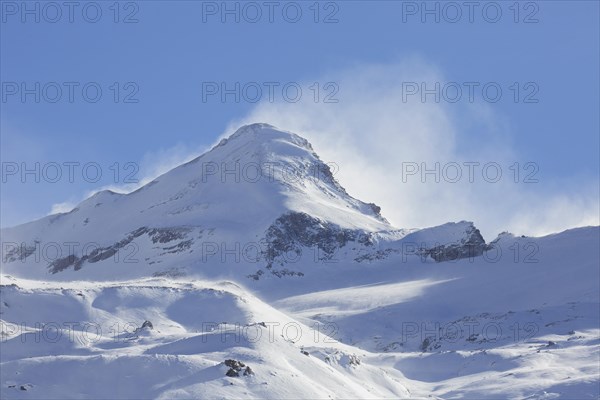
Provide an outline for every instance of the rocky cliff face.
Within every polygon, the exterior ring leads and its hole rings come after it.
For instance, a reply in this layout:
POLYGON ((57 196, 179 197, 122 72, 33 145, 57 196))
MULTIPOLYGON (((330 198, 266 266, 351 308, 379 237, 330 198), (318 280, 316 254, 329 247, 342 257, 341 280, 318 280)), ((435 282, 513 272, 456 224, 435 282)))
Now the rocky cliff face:
POLYGON ((457 243, 443 244, 430 248, 424 248, 420 249, 420 254, 424 256, 428 256, 437 262, 450 261, 467 258, 472 258, 480 256, 486 251, 490 249, 490 246, 486 243, 479 230, 472 225, 466 232, 464 237, 457 243))

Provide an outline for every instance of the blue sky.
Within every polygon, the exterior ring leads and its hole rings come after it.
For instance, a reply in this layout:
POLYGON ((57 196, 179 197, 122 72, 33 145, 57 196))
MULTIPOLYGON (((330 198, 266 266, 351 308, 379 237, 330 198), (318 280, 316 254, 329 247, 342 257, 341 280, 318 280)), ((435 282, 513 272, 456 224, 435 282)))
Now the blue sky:
POLYGON ((128 187, 123 178, 130 172, 143 181, 205 149, 238 123, 257 118, 272 118, 282 129, 303 129, 325 160, 340 163, 340 181, 358 198, 379 203, 397 226, 423 226, 451 219, 481 220, 491 234, 505 228, 533 234, 597 222, 600 139, 599 110, 599 2, 591 1, 485 2, 474 2, 472 20, 462 3, 427 2, 427 7, 440 9, 439 14, 423 14, 423 2, 383 1, 273 2, 272 23, 266 3, 165 1, 115 2, 77 2, 71 23, 68 10, 62 6, 60 17, 47 3, 27 2, 31 10, 39 9, 39 23, 35 14, 22 14, 23 3, 2 1, 1 46, 1 153, 3 168, 1 223, 3 227, 22 223, 79 202, 89 192, 104 186, 128 187), (536 164, 538 184, 504 187, 490 200, 490 185, 468 186, 469 200, 450 195, 443 206, 435 202, 448 185, 404 185, 398 178, 399 164, 379 162, 384 156, 417 162, 434 162, 437 146, 452 146, 452 151, 440 151, 442 162, 473 160, 501 163, 505 171, 514 162, 536 164), (491 82, 502 89, 502 98, 495 103, 485 99, 478 88, 472 103, 464 95, 454 104, 445 95, 438 104, 433 95, 419 101, 419 95, 409 97, 417 105, 415 118, 427 121, 437 114, 444 123, 412 126, 411 115, 393 118, 411 108, 400 101, 397 109, 372 104, 391 104, 401 98, 407 82, 434 84, 476 82, 479 88, 491 82), (234 96, 202 95, 210 82, 229 86, 277 82, 274 104, 264 94, 256 104, 249 94, 236 103, 234 96), (384 168, 388 184, 399 191, 362 190, 355 182, 357 166, 351 160, 361 159, 364 179, 384 168), (32 168, 38 161, 50 174, 55 162, 61 165, 62 178, 53 184, 45 177, 10 175, 7 171, 15 165, 32 168), (360 145, 371 140, 369 131, 351 132, 353 126, 369 126, 372 122, 381 130, 376 140, 389 141, 389 146, 360 145), (286 101, 279 88, 291 82, 303 88, 302 100, 294 104, 286 101), (389 153, 390 145, 409 149, 413 138, 429 138, 420 145, 431 149, 425 154, 414 150, 389 153), (83 179, 80 166, 91 162, 101 167, 102 179, 83 179), (35 94, 21 96, 22 84, 32 89, 40 82, 40 102, 35 103, 35 94), (428 218, 410 217, 429 205, 437 210, 428 218), (65 162, 76 163, 73 182, 67 180, 65 162), (504 203, 496 219, 488 219, 495 202, 504 203), (336 88, 335 104, 324 103, 322 98, 336 88), (330 121, 357 117, 361 119, 348 126, 330 121), (519 221, 503 224, 509 215, 527 215, 519 221), (239 14, 223 14, 223 7, 238 8, 239 14), (93 104, 94 88, 102 89, 102 97, 93 104), (312 98, 315 81, 320 90, 317 104, 312 98), (72 102, 64 83, 74 82, 72 102), (55 103, 56 94, 54 82, 64 89, 55 103), (399 195, 404 196, 403 211, 397 207, 399 195), (87 101, 81 90, 87 83, 89 91, 87 101), (335 139, 345 142, 343 155, 335 139), (414 192, 419 204, 406 200, 414 192), (303 15, 292 24, 298 8, 303 15), (457 17, 455 5, 459 6, 463 15, 457 17), (97 9, 103 13, 93 24, 97 9), (255 23, 257 6, 262 13, 255 23), (113 99, 118 86, 119 100, 113 99))

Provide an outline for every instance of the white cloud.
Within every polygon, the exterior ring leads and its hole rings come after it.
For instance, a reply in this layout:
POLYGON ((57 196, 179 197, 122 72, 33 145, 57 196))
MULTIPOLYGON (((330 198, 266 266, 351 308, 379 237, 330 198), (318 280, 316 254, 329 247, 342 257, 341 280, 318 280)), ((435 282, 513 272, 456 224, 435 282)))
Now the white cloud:
POLYGON ((73 210, 77 205, 76 203, 67 201, 68 202, 57 203, 52 205, 51 210, 49 214, 66 213, 67 213, 73 210))
MULTIPOLYGON (((221 136, 227 136, 245 123, 266 122, 301 135, 310 140, 318 154, 327 162, 335 162, 339 167, 336 177, 350 194, 366 202, 374 202, 381 206, 383 215, 398 227, 422 227, 438 225, 449 221, 470 220, 475 222, 488 241, 502 231, 535 236, 559 231, 577 226, 600 225, 600 217, 597 181, 546 182, 538 173, 539 183, 523 183, 525 162, 530 161, 511 140, 509 118, 496 113, 489 105, 463 102, 455 104, 415 101, 419 96, 410 97, 411 101, 405 102, 402 95, 402 82, 446 82, 440 70, 416 57, 398 63, 357 67, 332 76, 319 79, 321 86, 330 80, 339 85, 338 104, 314 103, 312 93, 306 93, 298 103, 260 103, 246 116, 230 123, 221 136), (463 176, 458 183, 445 182, 435 183, 429 174, 424 184, 418 175, 402 179, 403 162, 425 163, 430 169, 437 161, 442 166, 455 162, 461 166, 463 176), (490 162, 499 163, 504 176, 495 184, 483 179, 481 166, 490 162), (479 162, 474 183, 469 182, 466 162, 479 162), (521 172, 518 183, 513 182, 514 172, 508 168, 516 162, 520 162, 521 172)), ((140 163, 140 181, 136 184, 107 186, 86 194, 81 201, 99 190, 107 189, 122 193, 130 192, 149 182, 158 176, 206 151, 207 147, 190 149, 182 144, 173 147, 146 154, 140 163)), ((51 212, 73 208, 73 202, 54 204, 51 212)))
MULTIPOLYGON (((430 82, 445 82, 443 73, 418 58, 399 63, 358 67, 332 77, 324 77, 320 82, 335 81, 340 87, 338 104, 315 103, 309 95, 297 103, 261 103, 245 117, 230 124, 228 133, 245 123, 266 122, 307 137, 324 160, 337 163, 340 168, 336 177, 350 194, 364 201, 374 202, 382 206, 382 213, 398 227, 425 227, 460 220, 473 220, 489 241, 500 232, 507 230, 518 234, 541 235, 577 226, 599 224, 598 192, 588 188, 598 188, 598 182, 589 182, 575 192, 566 193, 567 187, 560 184, 545 185, 543 179, 538 183, 522 183, 523 179, 531 169, 524 170, 526 160, 523 153, 511 143, 508 119, 495 113, 489 105, 464 102, 458 104, 422 102, 415 96, 403 99, 401 82, 430 82), (442 167, 456 161, 461 167, 463 178, 456 183, 445 181, 442 175, 440 183, 435 183, 433 175, 426 176, 425 183, 417 176, 402 178, 402 167, 408 162, 424 163, 431 169, 438 161, 442 167), (483 177, 481 167, 490 161, 500 165, 503 175, 499 182, 491 183, 483 177), (480 162, 473 184, 467 179, 468 168, 464 162, 480 162), (509 167, 519 161, 519 183, 514 182, 514 171, 509 167)), ((539 173, 534 176, 541 180, 539 173)))

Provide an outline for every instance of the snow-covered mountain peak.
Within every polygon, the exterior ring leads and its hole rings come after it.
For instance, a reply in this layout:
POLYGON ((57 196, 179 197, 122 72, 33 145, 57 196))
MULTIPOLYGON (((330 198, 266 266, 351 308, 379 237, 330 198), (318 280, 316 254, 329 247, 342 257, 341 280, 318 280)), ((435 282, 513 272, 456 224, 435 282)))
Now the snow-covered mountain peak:
MULTIPOLYGON (((379 213, 379 207, 362 202, 350 196, 333 176, 339 167, 333 163, 327 163, 320 159, 308 141, 296 134, 278 129, 268 124, 258 123, 244 126, 201 156, 164 174, 129 196, 137 198, 146 203, 148 199, 160 198, 160 208, 186 203, 183 207, 187 209, 202 205, 222 209, 219 217, 240 222, 250 217, 248 223, 256 226, 257 219, 271 222, 282 214, 289 212, 304 212, 326 221, 342 226, 355 227, 372 230, 390 229, 391 227, 379 213)), ((147 206, 155 209, 156 202, 147 206)))
MULTIPOLYGON (((293 133, 280 130, 268 124, 251 124, 243 127, 206 153, 165 173, 142 187, 128 194, 119 194, 106 190, 95 193, 68 213, 55 214, 27 224, 2 230, 3 237, 12 243, 25 243, 24 247, 2 256, 5 263, 29 253, 28 249, 48 242, 71 243, 92 243, 101 248, 99 257, 85 255, 77 249, 75 258, 47 263, 43 265, 53 273, 73 268, 77 271, 87 264, 97 262, 131 243, 141 246, 163 243, 180 246, 159 252, 157 264, 168 261, 174 262, 174 253, 191 255, 184 264, 189 265, 202 243, 248 243, 266 238, 288 243, 299 241, 305 244, 345 243, 362 232, 371 233, 395 229, 380 215, 377 205, 358 200, 349 195, 334 178, 335 169, 320 159, 307 140, 293 133), (337 232, 346 238, 338 243, 337 232)), ((32 267, 30 277, 38 276, 32 267)), ((110 268, 119 268, 113 263, 110 268)), ((279 252, 288 251, 280 247, 279 252)))
POLYGON ((359 263, 400 256, 409 248, 412 256, 429 258, 437 262, 481 255, 488 247, 473 223, 463 221, 420 230, 398 230, 382 217, 378 206, 352 198, 334 178, 339 166, 322 161, 307 140, 293 133, 284 131, 267 124, 259 123, 244 126, 206 153, 169 171, 128 195, 101 190, 81 203, 69 213, 53 215, 24 225, 2 230, 3 238, 16 245, 3 254, 4 269, 18 276, 36 278, 49 272, 54 276, 105 279, 114 275, 134 278, 156 274, 179 273, 217 276, 224 270, 259 280, 264 274, 302 276, 318 262, 336 260, 338 256, 359 263), (31 257, 38 248, 53 242, 79 244, 76 250, 67 249, 69 257, 62 256, 42 263, 31 257), (144 266, 124 269, 123 263, 112 262, 113 256, 135 247, 143 256, 144 266), (253 245, 255 255, 245 262, 251 269, 240 269, 241 248, 253 245), (306 255, 301 263, 289 259, 289 252, 306 255), (232 249, 240 249, 233 263, 228 255, 232 249), (24 270, 22 260, 33 266, 24 270), (206 270, 216 263, 222 266, 206 270), (94 251, 85 246, 92 243, 94 251))
POLYGON ((267 123, 253 123, 241 127, 228 137, 221 140, 216 147, 220 147, 229 144, 236 143, 237 145, 244 144, 251 142, 258 146, 270 142, 275 142, 286 143, 303 148, 308 151, 313 152, 313 149, 310 143, 304 138, 294 133, 281 130, 267 123))

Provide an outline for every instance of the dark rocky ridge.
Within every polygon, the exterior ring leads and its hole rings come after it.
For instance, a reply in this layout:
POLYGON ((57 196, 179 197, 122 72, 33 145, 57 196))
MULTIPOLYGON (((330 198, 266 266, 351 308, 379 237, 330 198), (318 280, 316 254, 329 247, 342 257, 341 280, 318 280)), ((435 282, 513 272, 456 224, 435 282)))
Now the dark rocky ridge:
MULTIPOLYGON (((398 248, 378 248, 374 246, 373 234, 360 230, 345 229, 331 223, 317 219, 305 213, 293 212, 288 212, 277 219, 266 231, 265 238, 267 249, 263 254, 266 264, 266 271, 261 269, 247 277, 257 280, 267 272, 279 277, 288 276, 303 276, 304 272, 294 271, 287 268, 277 269, 291 263, 290 258, 306 256, 307 250, 316 263, 323 262, 333 259, 338 252, 352 243, 354 246, 349 249, 355 252, 354 262, 359 262, 381 260, 403 252, 398 248)), ((410 254, 420 256, 424 261, 428 256, 437 262, 451 261, 466 258, 478 257, 491 248, 486 242, 477 228, 471 226, 465 233, 464 237, 457 243, 446 244, 441 243, 428 247, 418 247, 410 254)))
POLYGON ((429 256, 437 262, 450 261, 467 258, 471 258, 480 256, 492 247, 486 243, 479 230, 473 226, 466 232, 466 236, 458 244, 441 244, 432 248, 426 249, 420 249, 420 254, 424 256, 429 256))
MULTIPOLYGON (((120 250, 126 247, 137 238, 145 234, 147 234, 154 244, 165 244, 177 240, 183 240, 189 230, 188 228, 154 228, 142 227, 130 233, 125 238, 109 247, 104 247, 96 248, 89 253, 79 256, 72 254, 54 261, 48 265, 49 272, 53 274, 60 272, 72 266, 76 271, 81 269, 85 263, 95 263, 109 258, 113 256, 120 250)), ((192 246, 190 241, 181 242, 177 245, 164 248, 168 252, 176 252, 176 250, 184 250, 192 246)))

